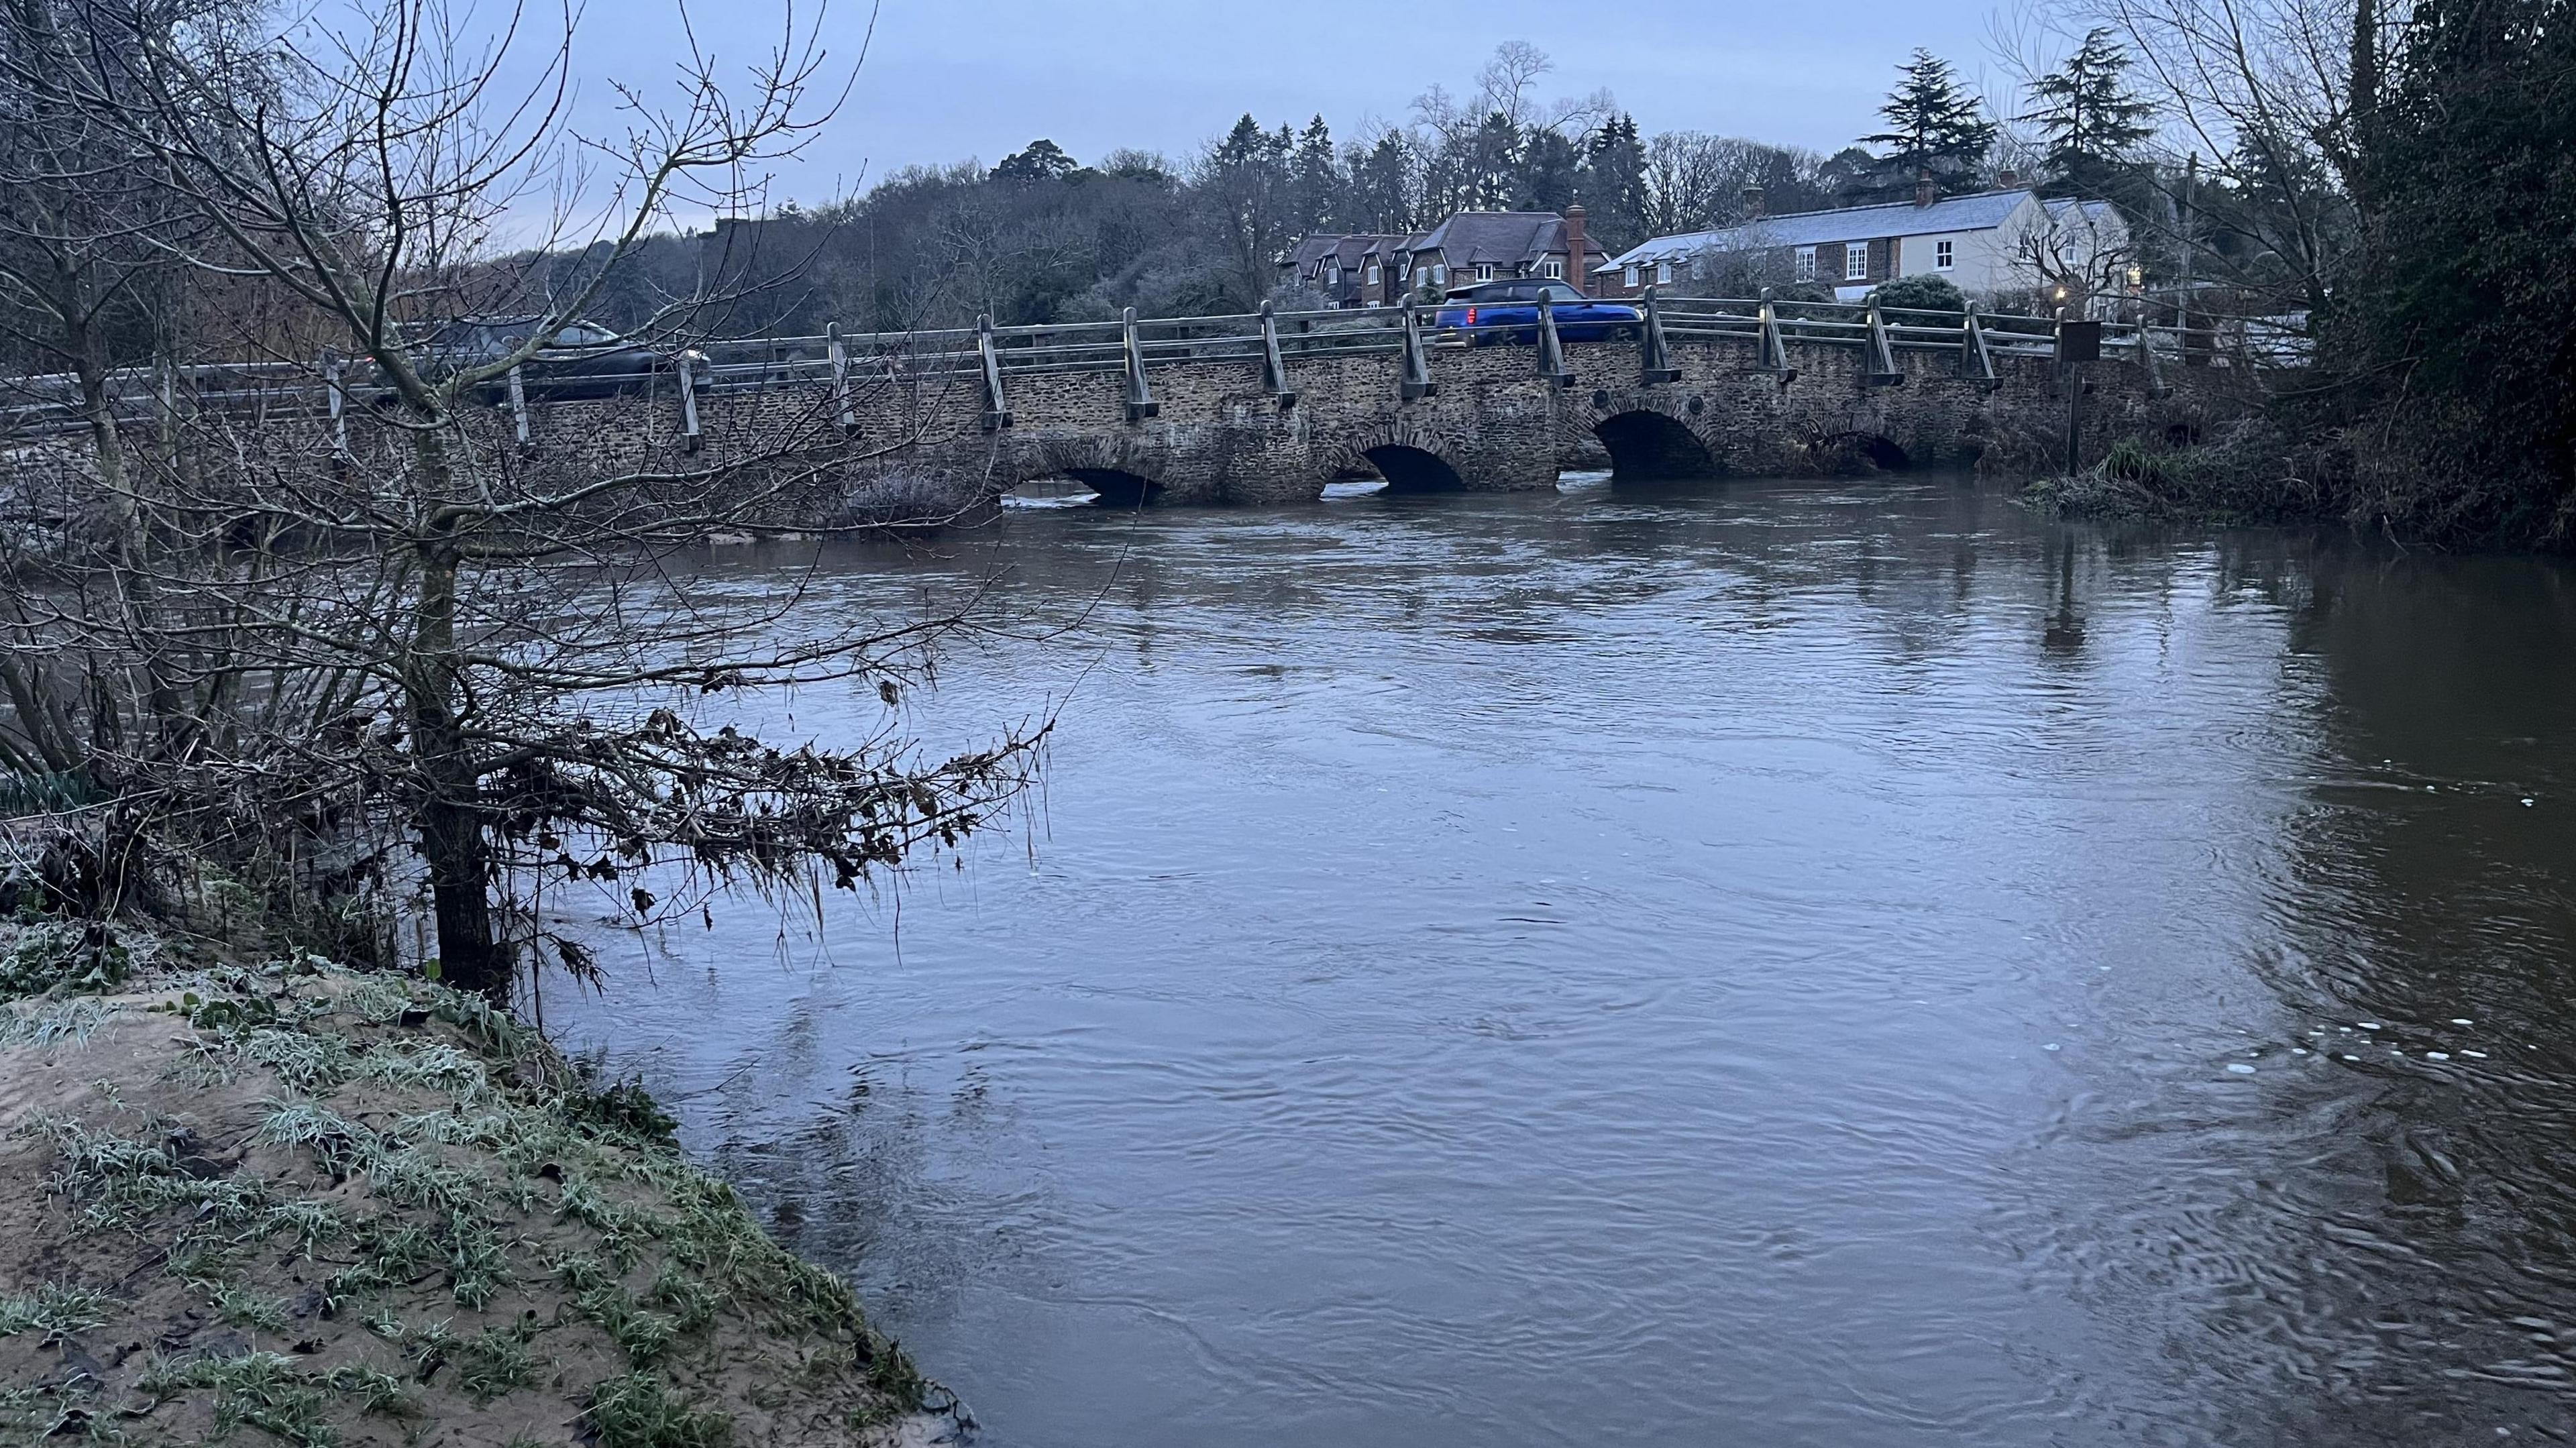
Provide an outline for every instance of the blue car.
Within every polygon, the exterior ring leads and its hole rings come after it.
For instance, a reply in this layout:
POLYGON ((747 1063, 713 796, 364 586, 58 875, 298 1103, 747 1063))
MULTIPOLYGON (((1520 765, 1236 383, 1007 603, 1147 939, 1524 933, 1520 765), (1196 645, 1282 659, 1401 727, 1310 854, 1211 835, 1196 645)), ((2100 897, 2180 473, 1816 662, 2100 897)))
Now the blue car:
POLYGON ((1590 299, 1565 282, 1524 280, 1484 283, 1452 294, 1436 315, 1436 327, 1464 335, 1469 345, 1512 342, 1532 345, 1536 340, 1541 296, 1551 303, 1558 335, 1563 342, 1594 341, 1632 334, 1642 315, 1633 305, 1590 299))

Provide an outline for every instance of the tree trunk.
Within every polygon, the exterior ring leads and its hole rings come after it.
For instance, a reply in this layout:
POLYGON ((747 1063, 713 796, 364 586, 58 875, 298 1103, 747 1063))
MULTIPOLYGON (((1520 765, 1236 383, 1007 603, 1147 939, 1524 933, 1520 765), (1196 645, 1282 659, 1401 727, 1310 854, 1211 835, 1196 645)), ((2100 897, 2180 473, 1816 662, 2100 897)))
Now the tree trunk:
MULTIPOLYGON (((456 988, 476 991, 497 1002, 506 1002, 513 981, 508 954, 495 937, 490 899, 490 856, 483 830, 479 767, 457 711, 462 681, 455 626, 458 555, 444 528, 432 528, 421 549, 420 592, 402 678, 422 793, 413 821, 430 878, 442 979, 456 988)), ((447 496, 448 463, 443 439, 424 429, 415 443, 432 509, 447 496)))

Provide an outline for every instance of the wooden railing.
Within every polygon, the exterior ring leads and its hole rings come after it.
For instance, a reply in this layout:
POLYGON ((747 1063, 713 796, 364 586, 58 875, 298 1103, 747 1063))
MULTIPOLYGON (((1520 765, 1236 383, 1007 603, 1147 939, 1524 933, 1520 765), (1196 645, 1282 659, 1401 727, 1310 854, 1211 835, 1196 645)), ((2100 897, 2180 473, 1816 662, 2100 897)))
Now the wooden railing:
MULTIPOLYGON (((1130 420, 1154 415, 1153 371, 1186 362, 1240 365, 1285 406, 1294 404, 1297 364, 1354 356, 1402 356, 1401 394, 1408 400, 1437 392, 1435 357, 1448 350, 1501 342, 1532 343, 1540 375, 1571 381, 1553 305, 1541 304, 1538 323, 1461 325, 1464 303, 1383 308, 1145 319, 1129 312, 1116 321, 970 328, 713 341, 632 374, 583 373, 584 382, 649 386, 664 378, 687 400, 685 431, 697 434, 696 396, 829 383, 845 426, 858 389, 888 383, 951 382, 979 386, 988 428, 1009 423, 1013 379, 1086 372, 1123 373, 1130 420)), ((1891 380, 1900 372, 1898 353, 1948 353, 1964 376, 1992 381, 1999 358, 2054 356, 2058 323, 2050 318, 1978 311, 1926 311, 1857 303, 1659 297, 1651 287, 1635 304, 1636 320, 1612 323, 1608 329, 1638 350, 1637 382, 1678 381, 1669 348, 1680 341, 1723 340, 1751 343, 1760 369, 1793 375, 1792 347, 1848 347, 1864 352, 1870 377, 1891 380)), ((362 372, 324 359, 127 370, 111 380, 116 411, 130 422, 169 417, 182 407, 248 417, 341 417, 373 397, 362 372)), ((0 378, 0 440, 73 430, 86 425, 68 377, 0 378)), ((2210 334, 2113 322, 2104 326, 2103 355, 2150 368, 2229 357, 2213 348, 2210 334)), ((516 410, 526 436, 526 397, 545 390, 514 375, 495 399, 516 410)))

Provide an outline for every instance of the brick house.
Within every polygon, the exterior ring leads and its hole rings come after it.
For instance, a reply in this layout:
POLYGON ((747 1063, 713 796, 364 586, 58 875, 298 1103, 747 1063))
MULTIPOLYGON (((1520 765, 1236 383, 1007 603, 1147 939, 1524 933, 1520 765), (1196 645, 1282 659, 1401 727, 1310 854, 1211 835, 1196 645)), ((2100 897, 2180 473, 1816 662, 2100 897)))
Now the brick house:
POLYGON ((1409 292, 1427 288, 1437 293, 1491 279, 1558 278, 1589 291, 1587 280, 1610 258, 1604 249, 1585 238, 1583 209, 1577 206, 1562 214, 1543 212, 1461 212, 1429 231, 1410 235, 1319 235, 1306 238, 1282 259, 1283 279, 1293 279, 1327 295, 1338 308, 1398 305, 1409 292))
POLYGON ((1632 298, 1649 286, 1728 281, 1743 286, 1811 284, 1830 288, 1840 300, 1856 300, 1888 279, 1920 274, 1944 276, 1968 295, 1987 298, 2027 293, 2064 272, 2108 276, 2126 263, 2130 241, 2125 223, 2108 203, 2044 199, 2029 189, 2011 188, 1940 198, 1926 185, 1913 201, 1773 216, 1762 214, 1758 189, 1746 192, 1751 218, 1735 226, 1650 240, 1599 267, 1594 276, 1599 295, 1632 298))
POLYGON ((1327 296, 1335 308, 1377 307, 1400 301, 1408 285, 1410 234, 1321 234, 1304 239, 1282 261, 1283 279, 1292 279, 1327 296))

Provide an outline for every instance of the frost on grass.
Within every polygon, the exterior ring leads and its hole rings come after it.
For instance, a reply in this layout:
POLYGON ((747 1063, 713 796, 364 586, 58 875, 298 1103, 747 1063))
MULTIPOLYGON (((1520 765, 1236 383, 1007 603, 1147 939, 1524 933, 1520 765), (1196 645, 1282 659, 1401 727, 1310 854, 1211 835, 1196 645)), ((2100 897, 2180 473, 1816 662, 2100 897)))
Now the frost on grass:
POLYGON ((300 960, 208 972, 147 997, 16 1002, 0 1029, 0 1086, 28 1103, 0 1144, 0 1168, 23 1174, 22 1190, 0 1197, 0 1280, 61 1282, 0 1300, 0 1382, 37 1384, 0 1405, 0 1429, 70 1424, 132 1442, 279 1441, 303 1445, 584 1440, 601 1448, 877 1442, 925 1390, 902 1355, 867 1326, 846 1284, 767 1239, 732 1190, 689 1167, 671 1142, 672 1120, 636 1087, 596 1088, 510 1017, 430 983, 350 975, 300 960), (89 1051, 78 1074, 34 1066, 39 1042, 74 1038, 89 1051), (107 1338, 146 1346, 107 1365, 107 1338), (75 1284, 118 1283, 113 1296, 75 1284))

